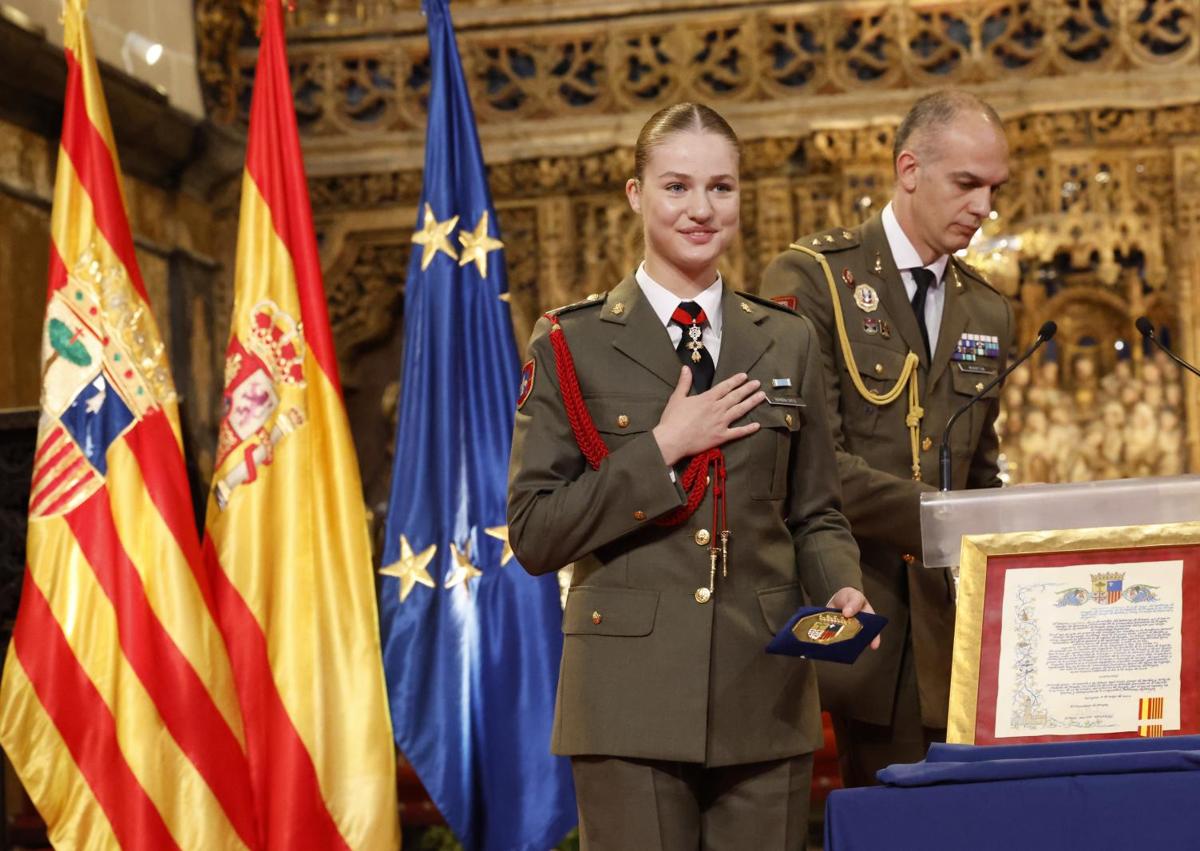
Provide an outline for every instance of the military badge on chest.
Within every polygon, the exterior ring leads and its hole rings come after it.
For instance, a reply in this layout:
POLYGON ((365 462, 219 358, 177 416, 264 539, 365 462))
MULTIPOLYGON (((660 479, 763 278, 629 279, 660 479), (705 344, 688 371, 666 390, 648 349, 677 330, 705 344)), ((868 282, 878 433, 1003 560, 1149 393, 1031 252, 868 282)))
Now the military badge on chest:
POLYGON ((875 312, 879 306, 879 298, 877 293, 873 287, 869 284, 861 283, 856 286, 854 290, 854 298, 856 306, 861 310, 867 313, 875 312))
POLYGON ((868 316, 863 318, 863 329, 866 334, 871 335, 877 335, 884 339, 890 339, 891 335, 890 325, 887 320, 868 316))
MULTIPOLYGON (((869 284, 863 283, 857 283, 852 272, 849 268, 844 268, 841 273, 843 283, 853 292, 853 296, 856 306, 864 312, 871 313, 877 310, 879 305, 879 299, 877 291, 869 284)), ((865 328, 868 333, 878 333, 880 329, 876 323, 873 331, 865 328)))
POLYGON ((999 342, 997 336, 968 333, 963 333, 957 342, 954 350, 951 355, 951 360, 965 362, 973 362, 982 357, 995 358, 999 356, 999 342))

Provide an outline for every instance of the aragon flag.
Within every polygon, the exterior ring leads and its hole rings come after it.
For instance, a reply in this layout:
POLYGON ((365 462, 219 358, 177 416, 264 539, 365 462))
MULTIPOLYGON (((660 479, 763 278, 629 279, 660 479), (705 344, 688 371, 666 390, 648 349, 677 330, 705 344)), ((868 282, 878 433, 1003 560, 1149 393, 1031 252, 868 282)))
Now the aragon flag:
POLYGON ((175 389, 138 267, 123 200, 113 137, 84 14, 87 0, 68 0, 64 12, 67 82, 53 205, 47 313, 42 341, 42 407, 29 508, 27 562, 21 603, 3 673, 0 741, 59 848, 192 849, 257 848, 258 837, 241 721, 228 654, 213 617, 212 598, 194 522, 182 455, 175 389))
POLYGON ((266 0, 261 6, 261 38, 250 115, 236 260, 234 309, 225 365, 224 409, 208 506, 205 544, 220 624, 227 641, 245 723, 247 752, 265 847, 272 849, 395 849, 399 844, 394 751, 383 675, 371 553, 359 471, 341 393, 288 74, 280 0, 266 0))

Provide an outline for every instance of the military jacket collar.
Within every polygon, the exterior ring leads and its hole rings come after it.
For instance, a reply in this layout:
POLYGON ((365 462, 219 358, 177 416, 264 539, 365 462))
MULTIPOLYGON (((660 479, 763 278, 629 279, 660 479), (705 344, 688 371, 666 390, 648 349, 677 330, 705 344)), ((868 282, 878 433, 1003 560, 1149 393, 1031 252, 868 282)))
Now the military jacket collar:
MULTIPOLYGON (((648 274, 643 261, 635 273, 635 277, 645 297, 663 325, 667 326, 675 309, 683 301, 648 274)), ((714 283, 692 299, 703 308, 713 332, 719 336, 722 330, 722 312, 721 297, 723 289, 723 280, 719 272, 714 283)))
POLYGON ((923 266, 934 273, 936 282, 939 287, 943 280, 949 260, 949 255, 942 255, 929 264, 923 263, 918 252, 896 218, 892 204, 890 201, 885 207, 881 215, 881 220, 892 257, 895 264, 901 271, 923 266))
MULTIPOLYGON (((601 313, 602 321, 615 325, 612 345, 639 366, 652 372, 673 389, 678 383, 681 365, 667 332, 632 273, 609 293, 601 313)), ((760 326, 768 321, 771 308, 741 297, 724 282, 721 296, 722 332, 721 353, 713 383, 741 372, 747 372, 771 345, 771 338, 760 326)))

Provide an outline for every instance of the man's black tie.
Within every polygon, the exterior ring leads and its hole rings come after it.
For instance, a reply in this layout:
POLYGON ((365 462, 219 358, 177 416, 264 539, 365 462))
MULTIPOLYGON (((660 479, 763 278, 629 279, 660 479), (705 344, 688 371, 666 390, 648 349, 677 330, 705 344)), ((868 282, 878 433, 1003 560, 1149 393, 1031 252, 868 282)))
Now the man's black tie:
POLYGON ((916 285, 916 290, 912 298, 911 303, 924 344, 927 360, 931 359, 931 349, 929 333, 925 317, 925 306, 929 288, 935 284, 935 274, 930 270, 921 266, 909 270, 916 285))
POLYGON ((671 316, 671 321, 681 326, 684 332, 676 349, 680 362, 690 367, 693 375, 692 394, 704 392, 711 387, 715 372, 715 365, 710 353, 702 344, 701 335, 704 327, 708 324, 708 320, 701 306, 692 300, 680 303, 671 316))

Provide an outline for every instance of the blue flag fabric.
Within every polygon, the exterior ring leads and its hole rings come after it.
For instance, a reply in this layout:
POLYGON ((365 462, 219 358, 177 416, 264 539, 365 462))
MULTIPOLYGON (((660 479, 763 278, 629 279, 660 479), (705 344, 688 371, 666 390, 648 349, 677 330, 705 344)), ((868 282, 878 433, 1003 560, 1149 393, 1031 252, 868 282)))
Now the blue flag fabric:
POLYGON ((386 673, 396 742, 465 849, 544 851, 559 842, 577 821, 569 761, 549 754, 556 677, 562 646, 559 588, 554 575, 534 578, 523 572, 507 545, 506 510, 507 469, 520 372, 509 308, 503 251, 447 0, 425 0, 432 73, 423 191, 405 291, 405 345, 394 468, 386 524, 380 607, 386 673))

